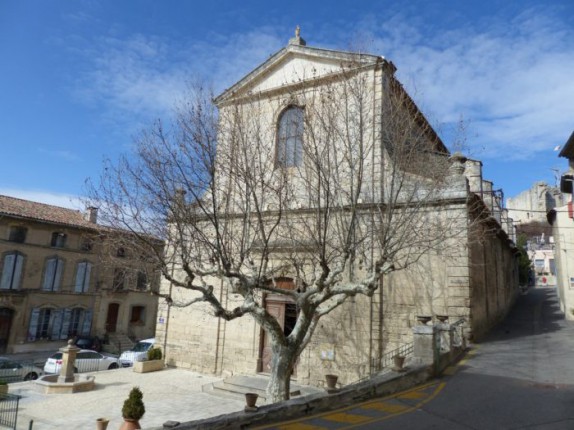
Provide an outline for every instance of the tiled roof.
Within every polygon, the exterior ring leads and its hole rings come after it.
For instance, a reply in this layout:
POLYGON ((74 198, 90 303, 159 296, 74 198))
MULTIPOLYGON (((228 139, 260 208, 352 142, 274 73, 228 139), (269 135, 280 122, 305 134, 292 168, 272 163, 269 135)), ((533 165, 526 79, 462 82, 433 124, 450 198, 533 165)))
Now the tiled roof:
POLYGON ((92 223, 84 218, 84 214, 80 211, 16 198, 3 195, 0 195, 0 215, 11 216, 32 220, 57 224, 91 229, 98 228, 97 224, 92 223))

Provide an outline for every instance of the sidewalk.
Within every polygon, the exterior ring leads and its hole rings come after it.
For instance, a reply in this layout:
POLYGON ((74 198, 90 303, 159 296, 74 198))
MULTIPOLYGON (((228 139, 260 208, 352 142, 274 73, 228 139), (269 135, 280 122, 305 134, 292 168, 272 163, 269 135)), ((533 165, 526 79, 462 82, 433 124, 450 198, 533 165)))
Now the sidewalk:
POLYGON ((110 420, 108 428, 112 430, 119 428, 122 422, 121 409, 124 402, 133 386, 139 386, 144 394, 143 400, 146 408, 146 413, 140 422, 143 429, 147 428, 160 427, 169 419, 182 422, 206 418, 243 409, 244 401, 218 397, 200 391, 202 385, 220 380, 220 378, 202 375, 188 370, 167 368, 161 371, 142 374, 133 372, 131 368, 91 373, 95 375, 96 389, 87 393, 45 395, 37 392, 33 381, 10 384, 10 393, 22 396, 19 409, 17 430, 28 430, 30 420, 34 421, 32 430, 95 429, 97 418, 104 417, 110 420))

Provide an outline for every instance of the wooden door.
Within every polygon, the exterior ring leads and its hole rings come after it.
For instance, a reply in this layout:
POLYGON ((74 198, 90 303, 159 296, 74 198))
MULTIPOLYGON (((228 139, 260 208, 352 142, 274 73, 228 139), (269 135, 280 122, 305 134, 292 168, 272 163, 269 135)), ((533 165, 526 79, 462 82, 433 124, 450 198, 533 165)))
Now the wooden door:
MULTIPOLYGON (((285 335, 288 336, 293 329, 296 322, 297 315, 297 311, 295 303, 290 302, 283 300, 266 300, 266 310, 277 319, 285 335)), ((261 330, 262 335, 261 350, 260 356, 261 358, 261 363, 258 370, 264 373, 269 373, 271 369, 272 350, 269 338, 264 330, 261 330)), ((293 375, 297 375, 295 366, 293 370, 293 375)))
POLYGON ((6 308, 0 308, 0 353, 6 353, 7 347, 9 340, 11 326, 14 312, 10 309, 6 308))
POLYGON ((105 325, 106 332, 111 333, 115 333, 116 329, 119 311, 119 304, 115 303, 109 303, 106 320, 106 327, 105 325))

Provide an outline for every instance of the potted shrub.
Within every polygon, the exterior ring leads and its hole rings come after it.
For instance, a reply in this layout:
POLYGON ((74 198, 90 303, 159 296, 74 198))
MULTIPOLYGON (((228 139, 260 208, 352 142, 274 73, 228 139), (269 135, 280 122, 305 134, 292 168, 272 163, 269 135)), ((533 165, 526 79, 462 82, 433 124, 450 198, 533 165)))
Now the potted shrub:
POLYGON ((133 370, 139 373, 143 373, 155 371, 160 370, 164 368, 164 363, 162 351, 159 347, 151 347, 147 352, 147 361, 138 361, 134 362, 133 370))
POLYGON ((124 422, 120 430, 128 430, 141 429, 139 421, 145 413, 145 407, 143 401, 143 394, 139 388, 140 387, 134 387, 130 392, 128 398, 124 402, 122 409, 122 415, 124 419, 124 422))

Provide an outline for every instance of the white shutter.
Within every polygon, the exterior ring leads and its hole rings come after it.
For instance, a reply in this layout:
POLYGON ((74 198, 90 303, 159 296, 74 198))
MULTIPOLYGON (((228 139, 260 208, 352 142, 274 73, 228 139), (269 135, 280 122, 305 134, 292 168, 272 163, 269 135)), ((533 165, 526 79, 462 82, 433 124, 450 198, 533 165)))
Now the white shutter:
POLYGON ((22 272, 24 260, 24 256, 20 254, 16 254, 16 263, 14 267, 14 276, 13 276, 11 288, 14 289, 18 289, 20 285, 20 283, 22 272))
POLYGON ((87 263, 85 262, 80 262, 82 263, 78 263, 75 287, 75 292, 78 293, 83 292, 84 286, 84 281, 86 270, 87 263))
POLYGON ((92 315, 92 309, 89 309, 84 312, 84 318, 82 324, 81 332, 80 334, 85 336, 90 335, 92 315))
POLYGON ((51 314, 52 323, 50 337, 51 340, 58 340, 60 337, 60 335, 62 327, 62 318, 63 310, 61 309, 56 309, 58 310, 54 310, 51 314))
POLYGON ((64 265, 64 261, 60 259, 57 259, 56 262, 57 263, 56 274, 54 281, 53 291, 58 291, 60 287, 60 283, 64 265))
POLYGON ((28 332, 28 341, 34 341, 36 338, 37 329, 40 310, 39 308, 33 308, 31 314, 29 327, 28 332))
POLYGON ((55 268, 57 261, 55 258, 53 258, 46 261, 45 273, 44 274, 43 290, 50 291, 53 289, 54 278, 55 268))
POLYGON ((62 327, 60 335, 60 339, 63 340, 67 340, 70 323, 71 313, 71 309, 66 308, 65 310, 64 308, 62 327))
POLYGON ((83 292, 87 292, 89 291, 90 279, 92 263, 86 262, 85 265, 85 275, 83 285, 83 292))
POLYGON ((4 257, 2 276, 0 282, 0 289, 10 289, 12 284, 12 275, 14 267, 14 260, 16 256, 15 254, 9 254, 4 257))

